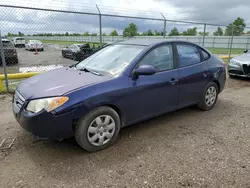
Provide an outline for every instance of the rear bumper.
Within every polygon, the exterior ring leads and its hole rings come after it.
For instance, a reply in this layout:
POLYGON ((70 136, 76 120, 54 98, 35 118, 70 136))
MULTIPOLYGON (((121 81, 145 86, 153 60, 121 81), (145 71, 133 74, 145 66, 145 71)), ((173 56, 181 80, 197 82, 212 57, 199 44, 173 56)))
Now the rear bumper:
MULTIPOLYGON (((12 55, 14 56, 5 56, 5 60, 6 64, 17 64, 18 62, 18 56, 16 55, 12 55)), ((2 60, 0 57, 0 64, 2 64, 2 60)))
POLYGON ((29 112, 23 108, 17 114, 15 111, 13 106, 13 114, 20 126, 37 137, 42 138, 46 138, 50 139, 57 140, 70 137, 74 135, 73 132, 73 128, 72 124, 73 120, 73 112, 69 112, 62 115, 54 115, 45 111, 45 110, 39 113, 34 114, 29 112))

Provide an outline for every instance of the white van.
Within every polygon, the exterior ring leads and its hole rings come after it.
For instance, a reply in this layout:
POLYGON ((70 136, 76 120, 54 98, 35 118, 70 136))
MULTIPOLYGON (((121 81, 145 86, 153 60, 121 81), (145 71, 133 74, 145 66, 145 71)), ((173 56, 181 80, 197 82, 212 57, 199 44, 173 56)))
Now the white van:
POLYGON ((25 47, 25 39, 22 37, 14 37, 13 39, 13 43, 15 47, 21 46, 19 47, 25 47))

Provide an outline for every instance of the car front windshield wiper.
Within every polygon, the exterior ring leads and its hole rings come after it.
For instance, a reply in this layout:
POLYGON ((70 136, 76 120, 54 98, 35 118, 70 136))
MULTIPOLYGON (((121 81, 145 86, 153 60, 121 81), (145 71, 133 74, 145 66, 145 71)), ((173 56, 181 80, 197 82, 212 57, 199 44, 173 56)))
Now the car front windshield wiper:
POLYGON ((78 69, 78 70, 92 73, 99 76, 101 75, 99 72, 91 70, 92 69, 83 68, 82 69, 78 69))

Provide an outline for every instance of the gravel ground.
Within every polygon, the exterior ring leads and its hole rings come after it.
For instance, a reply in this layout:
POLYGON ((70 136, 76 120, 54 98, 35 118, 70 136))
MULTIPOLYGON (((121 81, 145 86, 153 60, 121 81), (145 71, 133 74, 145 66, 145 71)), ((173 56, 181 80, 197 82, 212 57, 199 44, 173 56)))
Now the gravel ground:
MULTIPOLYGON (((24 49, 26 48, 15 48, 17 49, 18 57, 19 61, 17 65, 13 64, 10 61, 7 68, 7 72, 10 73, 24 72, 26 67, 26 71, 42 71, 47 69, 45 68, 47 67, 43 68, 37 66, 62 65, 70 65, 75 63, 76 62, 72 60, 67 58, 63 58, 61 52, 62 48, 66 46, 60 45, 44 44, 44 51, 39 51, 37 55, 33 54, 36 52, 32 51, 28 51, 24 49), (21 68, 22 70, 19 69, 21 68), (38 68, 36 69, 33 68, 38 68)), ((4 73, 3 72, 3 67, 0 67, 0 74, 4 73)), ((49 69, 50 67, 46 68, 49 69)))
POLYGON ((17 136, 17 140, 11 149, 0 152, 0 187, 68 187, 107 187, 111 188, 140 187, 222 187, 235 187, 250 188, 250 182, 250 96, 250 82, 246 80, 228 79, 226 88, 220 96, 218 102, 213 110, 206 112, 202 112, 192 107, 185 109, 125 128, 121 132, 119 139, 112 147, 97 153, 87 153, 79 147, 72 138, 61 142, 44 141, 37 141, 17 124, 12 115, 11 108, 11 95, 0 95, 0 139, 17 136))

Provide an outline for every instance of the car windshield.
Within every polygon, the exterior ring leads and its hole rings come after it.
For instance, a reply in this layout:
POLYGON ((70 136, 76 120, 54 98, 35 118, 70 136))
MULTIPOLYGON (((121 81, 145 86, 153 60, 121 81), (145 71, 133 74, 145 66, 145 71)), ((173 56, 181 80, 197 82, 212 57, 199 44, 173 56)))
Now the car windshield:
POLYGON ((4 49, 5 48, 12 48, 13 46, 11 42, 9 41, 2 41, 4 49))
POLYGON ((84 60, 78 64, 76 66, 77 69, 86 69, 101 73, 105 73, 113 76, 117 76, 120 75, 131 62, 145 47, 146 46, 125 45, 111 45, 95 53, 84 60))
POLYGON ((23 38, 16 38, 16 40, 26 40, 23 38))
POLYGON ((37 44, 41 44, 41 41, 35 40, 31 40, 30 43, 37 44))

